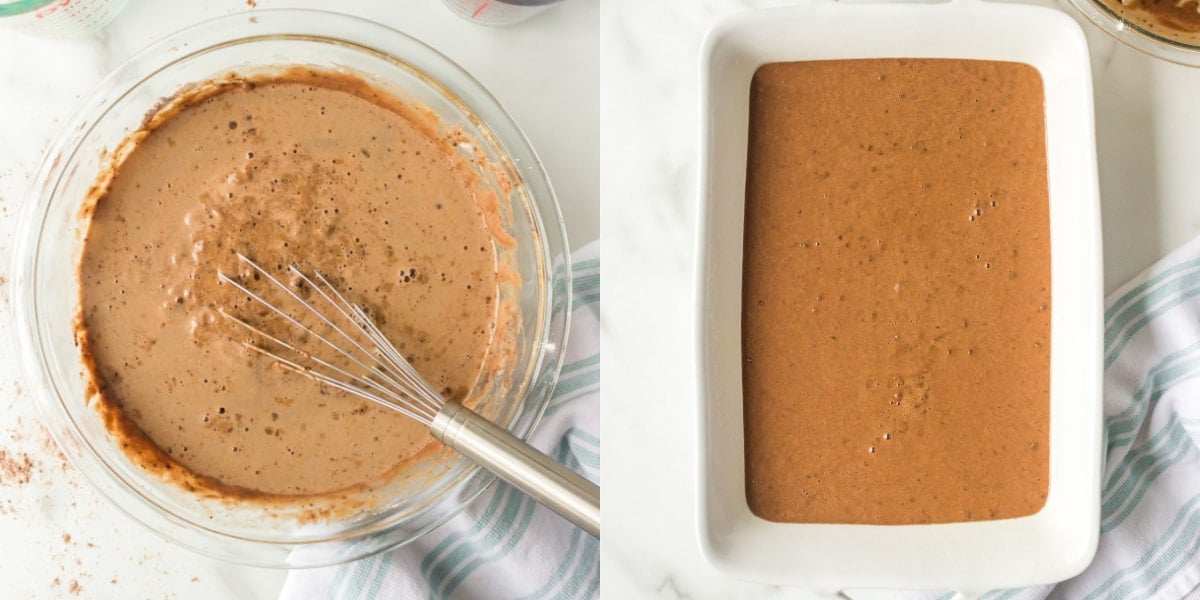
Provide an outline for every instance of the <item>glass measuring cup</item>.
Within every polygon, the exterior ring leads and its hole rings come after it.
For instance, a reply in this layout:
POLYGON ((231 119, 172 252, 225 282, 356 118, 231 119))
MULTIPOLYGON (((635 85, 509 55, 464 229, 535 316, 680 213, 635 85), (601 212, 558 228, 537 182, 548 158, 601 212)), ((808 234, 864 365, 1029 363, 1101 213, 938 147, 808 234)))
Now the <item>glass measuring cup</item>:
POLYGON ((127 0, 0 0, 0 26, 13 30, 48 37, 73 37, 85 35, 104 27, 124 8, 127 0))

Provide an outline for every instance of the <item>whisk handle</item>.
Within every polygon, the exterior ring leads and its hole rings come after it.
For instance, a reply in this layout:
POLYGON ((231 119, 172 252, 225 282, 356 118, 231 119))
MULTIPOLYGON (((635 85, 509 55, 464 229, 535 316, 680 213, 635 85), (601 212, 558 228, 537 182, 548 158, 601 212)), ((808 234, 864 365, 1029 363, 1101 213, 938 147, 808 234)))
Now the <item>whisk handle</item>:
POLYGON ((431 428, 433 436, 516 487, 595 537, 600 538, 600 491, 598 486, 541 453, 507 431, 457 403, 448 402, 434 419, 431 428))

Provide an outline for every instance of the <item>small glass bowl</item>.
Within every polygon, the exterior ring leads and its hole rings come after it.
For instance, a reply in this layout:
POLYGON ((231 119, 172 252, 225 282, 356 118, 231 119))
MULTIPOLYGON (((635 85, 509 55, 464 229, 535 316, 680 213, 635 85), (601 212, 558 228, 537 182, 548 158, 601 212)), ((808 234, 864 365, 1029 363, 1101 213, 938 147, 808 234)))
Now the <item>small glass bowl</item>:
POLYGON ((205 554, 239 563, 290 568, 320 566, 349 561, 406 543, 449 519, 493 482, 494 477, 448 449, 433 453, 378 490, 345 500, 314 501, 306 505, 268 504, 201 497, 136 466, 120 449, 87 399, 88 376, 73 338, 79 300, 77 267, 88 223, 80 210, 113 149, 161 102, 187 85, 230 75, 301 65, 356 74, 384 91, 432 110, 445 129, 461 131, 474 143, 459 147, 468 163, 481 150, 487 161, 480 167, 500 198, 508 198, 507 232, 518 242, 513 250, 498 249, 520 275, 522 285, 506 292, 520 311, 520 328, 502 392, 483 396, 475 410, 525 439, 541 417, 559 375, 568 326, 570 285, 565 232, 555 196, 540 163, 520 129, 479 83, 448 59, 417 40, 379 24, 335 13, 300 10, 266 10, 214 19, 173 34, 140 52, 112 73, 65 122, 39 169, 22 216, 19 245, 14 257, 14 305, 22 368, 46 425, 67 456, 112 503, 168 539, 205 554), (341 506, 348 500, 368 506, 352 514, 309 523, 304 516, 341 506), (512 186, 494 178, 497 168, 512 186))
POLYGON ((1106 33, 1126 45, 1151 56, 1182 65, 1195 67, 1200 66, 1200 32, 1194 36, 1195 44, 1172 39, 1148 28, 1135 20, 1126 17, 1106 4, 1103 0, 1070 0, 1071 4, 1090 21, 1106 33))

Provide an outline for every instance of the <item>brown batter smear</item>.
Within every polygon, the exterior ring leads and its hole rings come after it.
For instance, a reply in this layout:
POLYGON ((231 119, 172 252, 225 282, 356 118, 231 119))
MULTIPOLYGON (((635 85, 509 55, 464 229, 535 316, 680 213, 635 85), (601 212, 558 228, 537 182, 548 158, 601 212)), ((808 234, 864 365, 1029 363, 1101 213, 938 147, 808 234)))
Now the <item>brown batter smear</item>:
POLYGON ((1179 43, 1191 45, 1200 45, 1200 2, 1194 0, 1103 0, 1103 4, 1121 18, 1140 28, 1160 37, 1179 43))
MULTIPOLYGON (((279 368, 241 346, 247 334, 217 313, 219 307, 262 324, 265 315, 235 289, 217 281, 217 271, 252 276, 233 254, 239 250, 275 272, 295 262, 331 274, 341 291, 370 307, 384 333, 447 398, 463 402, 489 376, 488 367, 512 348, 505 331, 516 324, 511 307, 500 307, 500 285, 519 285, 498 255, 498 247, 514 243, 502 226, 502 203, 477 174, 480 168, 455 152, 462 132, 439 133, 432 112, 400 101, 350 75, 296 68, 276 74, 203 83, 167 100, 147 116, 147 124, 114 153, 114 167, 99 179, 83 216, 90 220, 79 269, 81 292, 78 336, 93 383, 94 403, 133 461, 197 493, 237 497, 310 499, 321 496, 344 496, 387 483, 419 454, 439 448, 422 425, 399 414, 279 368)), ((298 335, 281 323, 270 332, 291 340, 298 335)))
POLYGON ((1022 64, 984 61, 879 59, 766 64, 752 82, 745 222, 743 302, 743 376, 747 499, 752 512, 774 522, 905 524, 999 519, 1033 514, 1044 505, 1048 483, 1050 253, 1042 81, 1034 68, 1022 64))

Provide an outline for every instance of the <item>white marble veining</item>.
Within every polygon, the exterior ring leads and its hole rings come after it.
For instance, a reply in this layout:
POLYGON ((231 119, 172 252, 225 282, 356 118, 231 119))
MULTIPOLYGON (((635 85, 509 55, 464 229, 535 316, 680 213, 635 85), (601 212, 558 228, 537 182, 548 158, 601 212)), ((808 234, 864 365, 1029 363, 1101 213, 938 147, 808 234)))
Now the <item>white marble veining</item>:
MULTIPOLYGON (((256 9, 239 0, 181 1, 133 0, 107 29, 81 40, 46 40, 0 31, 0 306, 0 338, 13 339, 7 280, 18 211, 27 200, 24 192, 56 128, 76 103, 111 69, 153 40, 201 20, 240 11, 288 7, 324 8, 369 18, 401 30, 437 48, 478 78, 521 125, 542 159, 559 196, 573 247, 598 238, 599 84, 598 1, 574 0, 508 28, 479 27, 455 16, 438 0, 360 0, 341 2, 258 0, 256 9)), ((63 461, 40 425, 33 405, 20 384, 14 347, 0 343, 0 451, 0 588, 2 598, 275 598, 282 581, 282 572, 233 566, 200 557, 161 540, 103 501, 75 469, 63 461), (21 464, 29 457, 29 473, 8 474, 9 459, 21 464)))
MULTIPOLYGON (((700 556, 696 530, 696 417, 692 282, 697 198, 699 45, 704 33, 724 15, 750 8, 796 3, 767 0, 609 0, 601 16, 602 58, 601 210, 604 245, 604 356, 603 407, 605 540, 602 546, 602 589, 605 598, 675 598, 688 599, 813 598, 810 593, 734 581, 711 568, 700 556)), ((1200 179, 1193 164, 1200 141, 1197 101, 1200 96, 1200 72, 1149 58, 1119 44, 1080 18, 1089 40, 1094 67, 1096 119, 1105 244, 1106 289, 1111 290, 1173 248, 1200 233, 1200 179)), ((1058 7, 1074 14, 1065 0, 1058 7)))

